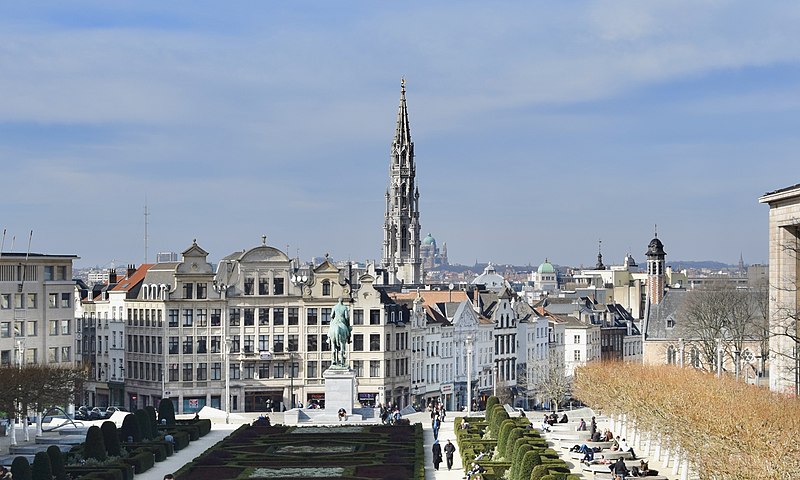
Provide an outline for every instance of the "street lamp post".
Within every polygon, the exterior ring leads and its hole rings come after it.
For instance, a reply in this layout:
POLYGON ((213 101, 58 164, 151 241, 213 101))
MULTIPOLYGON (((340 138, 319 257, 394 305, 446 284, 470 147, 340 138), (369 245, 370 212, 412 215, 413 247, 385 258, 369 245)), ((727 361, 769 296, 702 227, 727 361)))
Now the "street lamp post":
POLYGON ((296 404, 295 398, 294 383, 295 372, 294 365, 295 352, 290 352, 289 355, 290 380, 290 409, 295 408, 296 404))
POLYGON ((473 340, 472 335, 468 335, 466 339, 466 345, 467 359, 466 363, 467 371, 467 395, 466 408, 467 416, 469 416, 471 412, 472 400, 472 385, 471 381, 472 361, 472 342, 473 340))
POLYGON ((230 392, 230 375, 229 358, 231 347, 231 341, 230 337, 226 337, 225 340, 224 352, 225 352, 225 387, 225 402, 226 424, 231 422, 229 419, 230 415, 230 399, 231 401, 230 392))

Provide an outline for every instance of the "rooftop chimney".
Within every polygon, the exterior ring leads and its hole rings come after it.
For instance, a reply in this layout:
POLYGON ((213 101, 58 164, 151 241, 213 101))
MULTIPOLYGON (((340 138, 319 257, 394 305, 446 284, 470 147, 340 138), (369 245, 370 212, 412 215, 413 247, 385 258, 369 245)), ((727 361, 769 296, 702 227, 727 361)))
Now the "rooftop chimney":
POLYGON ((135 264, 128 264, 127 271, 127 277, 129 278, 133 276, 136 271, 136 269, 135 264))
POLYGON ((118 283, 117 282, 117 273, 115 268, 111 268, 110 270, 109 268, 109 279, 108 281, 109 285, 118 283))

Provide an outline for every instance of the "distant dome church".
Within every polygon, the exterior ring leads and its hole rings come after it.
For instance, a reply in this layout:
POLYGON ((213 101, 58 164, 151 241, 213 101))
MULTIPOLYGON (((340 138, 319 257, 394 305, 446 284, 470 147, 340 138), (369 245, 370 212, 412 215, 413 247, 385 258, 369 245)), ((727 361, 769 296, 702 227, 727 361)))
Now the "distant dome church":
POLYGON ((423 266, 424 269, 429 270, 437 267, 449 265, 447 255, 447 246, 445 242, 440 250, 434 237, 429 232, 426 237, 421 241, 420 250, 420 254, 423 266))

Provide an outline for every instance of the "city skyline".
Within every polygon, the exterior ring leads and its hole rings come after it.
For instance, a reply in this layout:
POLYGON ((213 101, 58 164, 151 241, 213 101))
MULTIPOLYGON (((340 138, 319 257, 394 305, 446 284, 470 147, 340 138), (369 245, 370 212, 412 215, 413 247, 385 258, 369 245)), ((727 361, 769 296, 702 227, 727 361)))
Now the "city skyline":
POLYGON ((390 147, 396 121, 401 76, 406 78, 411 133, 415 144, 422 232, 447 243, 451 263, 539 264, 546 258, 560 265, 594 265, 600 239, 606 264, 620 264, 626 252, 641 262, 656 225, 669 259, 767 263, 767 209, 756 201, 762 194, 800 181, 791 177, 800 113, 800 35, 796 29, 800 6, 672 2, 601 2, 592 5, 507 2, 500 7, 481 3, 431 5, 421 2, 387 5, 359 2, 343 6, 317 2, 283 5, 255 3, 221 7, 211 3, 60 3, 0 5, 0 87, 7 98, 0 106, 0 162, 4 166, 6 205, 0 227, 8 230, 4 251, 26 249, 29 230, 34 230, 32 252, 79 255, 78 267, 143 262, 144 206, 148 204, 149 261, 160 251, 182 251, 196 238, 213 260, 260 243, 265 233, 269 243, 305 260, 326 253, 339 260, 379 260, 390 147))

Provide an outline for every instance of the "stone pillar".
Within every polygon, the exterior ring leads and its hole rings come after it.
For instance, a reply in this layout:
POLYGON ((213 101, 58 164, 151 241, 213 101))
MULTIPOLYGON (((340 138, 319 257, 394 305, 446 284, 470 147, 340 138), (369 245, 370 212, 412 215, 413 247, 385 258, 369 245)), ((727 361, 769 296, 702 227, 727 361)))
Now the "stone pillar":
POLYGON ((323 374, 325 381, 325 409, 327 413, 336 412, 342 407, 348 415, 352 415, 356 390, 355 372, 350 369, 339 369, 329 368, 323 374))
POLYGON ((672 471, 673 475, 678 475, 681 466, 682 460, 682 458, 685 458, 685 453, 682 453, 681 450, 676 447, 674 451, 675 451, 673 470, 672 471))

